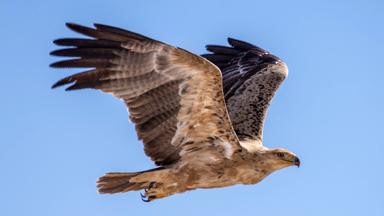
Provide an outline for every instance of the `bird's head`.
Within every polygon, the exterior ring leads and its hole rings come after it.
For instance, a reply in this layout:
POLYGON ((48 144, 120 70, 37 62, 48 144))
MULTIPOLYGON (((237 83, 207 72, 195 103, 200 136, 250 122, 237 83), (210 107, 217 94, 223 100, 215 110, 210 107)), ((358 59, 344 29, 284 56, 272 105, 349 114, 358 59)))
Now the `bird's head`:
POLYGON ((300 166, 300 159, 294 153, 282 148, 278 148, 276 149, 272 149, 266 150, 263 154, 265 158, 265 162, 267 166, 268 166, 273 170, 277 170, 290 166, 294 165, 298 167, 300 166))

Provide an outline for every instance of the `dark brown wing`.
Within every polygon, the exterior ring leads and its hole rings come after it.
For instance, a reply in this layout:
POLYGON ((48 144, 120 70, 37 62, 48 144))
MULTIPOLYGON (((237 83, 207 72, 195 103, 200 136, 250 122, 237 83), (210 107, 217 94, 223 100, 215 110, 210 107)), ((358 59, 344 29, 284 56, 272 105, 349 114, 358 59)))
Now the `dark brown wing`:
POLYGON ((223 77, 223 82, 225 98, 232 124, 240 140, 244 141, 249 139, 256 140, 261 144, 262 140, 263 125, 269 104, 276 91, 287 75, 288 71, 285 63, 275 56, 260 48, 245 42, 229 38, 228 40, 230 47, 211 45, 207 45, 207 50, 213 52, 210 54, 201 55, 215 64, 221 69, 223 77))
POLYGON ((70 47, 54 51, 51 55, 75 57, 71 59, 53 63, 51 67, 83 67, 92 69, 63 79, 54 84, 53 88, 67 84, 72 84, 65 90, 73 90, 87 88, 92 88, 104 91, 124 100, 128 108, 131 120, 135 123, 138 136, 144 143, 146 154, 159 165, 174 163, 187 152, 210 149, 211 143, 230 142, 234 151, 239 148, 238 141, 229 120, 223 96, 221 74, 219 69, 205 59, 180 49, 132 32, 105 25, 95 24, 96 29, 86 27, 74 24, 66 24, 70 29, 91 37, 90 39, 56 39, 55 44, 70 47))

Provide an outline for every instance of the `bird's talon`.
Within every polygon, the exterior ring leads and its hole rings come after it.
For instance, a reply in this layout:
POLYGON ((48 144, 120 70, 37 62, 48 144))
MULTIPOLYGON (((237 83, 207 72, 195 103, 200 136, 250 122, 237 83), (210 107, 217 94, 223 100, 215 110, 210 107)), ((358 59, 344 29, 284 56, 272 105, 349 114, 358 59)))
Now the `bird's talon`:
POLYGON ((145 202, 149 202, 150 201, 148 197, 147 199, 147 196, 146 196, 141 193, 140 193, 142 201, 145 202))
POLYGON ((148 185, 148 190, 154 187, 156 182, 150 182, 149 187, 148 185))

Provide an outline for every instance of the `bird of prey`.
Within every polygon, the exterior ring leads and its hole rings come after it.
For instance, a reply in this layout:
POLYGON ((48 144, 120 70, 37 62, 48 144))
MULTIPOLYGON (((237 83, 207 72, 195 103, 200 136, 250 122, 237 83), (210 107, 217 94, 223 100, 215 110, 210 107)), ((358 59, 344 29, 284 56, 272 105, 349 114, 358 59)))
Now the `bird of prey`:
POLYGON ((240 184, 256 184, 274 171, 293 165, 300 166, 300 159, 293 153, 283 148, 271 149, 263 146, 262 136, 263 126, 268 107, 275 92, 288 74, 287 66, 283 61, 261 48, 239 40, 228 38, 229 46, 208 45, 206 49, 212 53, 200 56, 187 51, 127 30, 100 24, 94 24, 94 28, 87 27, 67 22, 67 27, 76 32, 89 37, 56 39, 54 43, 65 48, 53 51, 52 55, 72 58, 50 64, 56 68, 89 68, 89 70, 69 76, 55 83, 51 88, 72 84, 65 90, 75 90, 87 88, 97 89, 109 93, 122 100, 128 108, 130 120, 135 124, 138 138, 143 141, 146 155, 150 157, 158 167, 153 169, 139 172, 114 172, 108 173, 98 179, 97 186, 100 193, 113 193, 143 190, 142 199, 148 201, 199 188, 217 188, 240 184))

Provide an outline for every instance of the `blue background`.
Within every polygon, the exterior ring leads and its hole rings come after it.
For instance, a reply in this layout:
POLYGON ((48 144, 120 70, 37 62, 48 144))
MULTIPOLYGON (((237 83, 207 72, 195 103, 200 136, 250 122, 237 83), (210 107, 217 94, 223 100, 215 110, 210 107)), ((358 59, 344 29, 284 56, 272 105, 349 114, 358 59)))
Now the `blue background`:
POLYGON ((69 0, 61 1, 1 0, 0 5, 1 50, 0 107, 0 172, 0 215, 64 215, 228 215, 248 214, 257 215, 384 215, 383 127, 384 117, 383 89, 384 73, 382 65, 384 54, 384 1, 333 1, 329 0, 315 1, 140 1, 113 0, 109 1, 87 1, 69 0), (291 72, 272 103, 265 127, 265 145, 272 147, 286 147, 301 156, 302 165, 299 169, 292 167, 275 173, 257 185, 195 191, 177 195, 150 203, 141 202, 138 192, 115 195, 100 195, 96 193, 95 180, 107 171, 136 171, 154 167, 150 160, 145 156, 122 102, 98 91, 88 90, 73 92, 49 89, 55 81, 78 70, 54 70, 47 66, 58 59, 47 54, 55 48, 51 41, 57 38, 79 36, 65 28, 64 23, 69 21, 89 25, 96 22, 119 26, 198 53, 204 53, 204 44, 226 44, 226 37, 231 36, 259 45, 285 60, 291 72))

